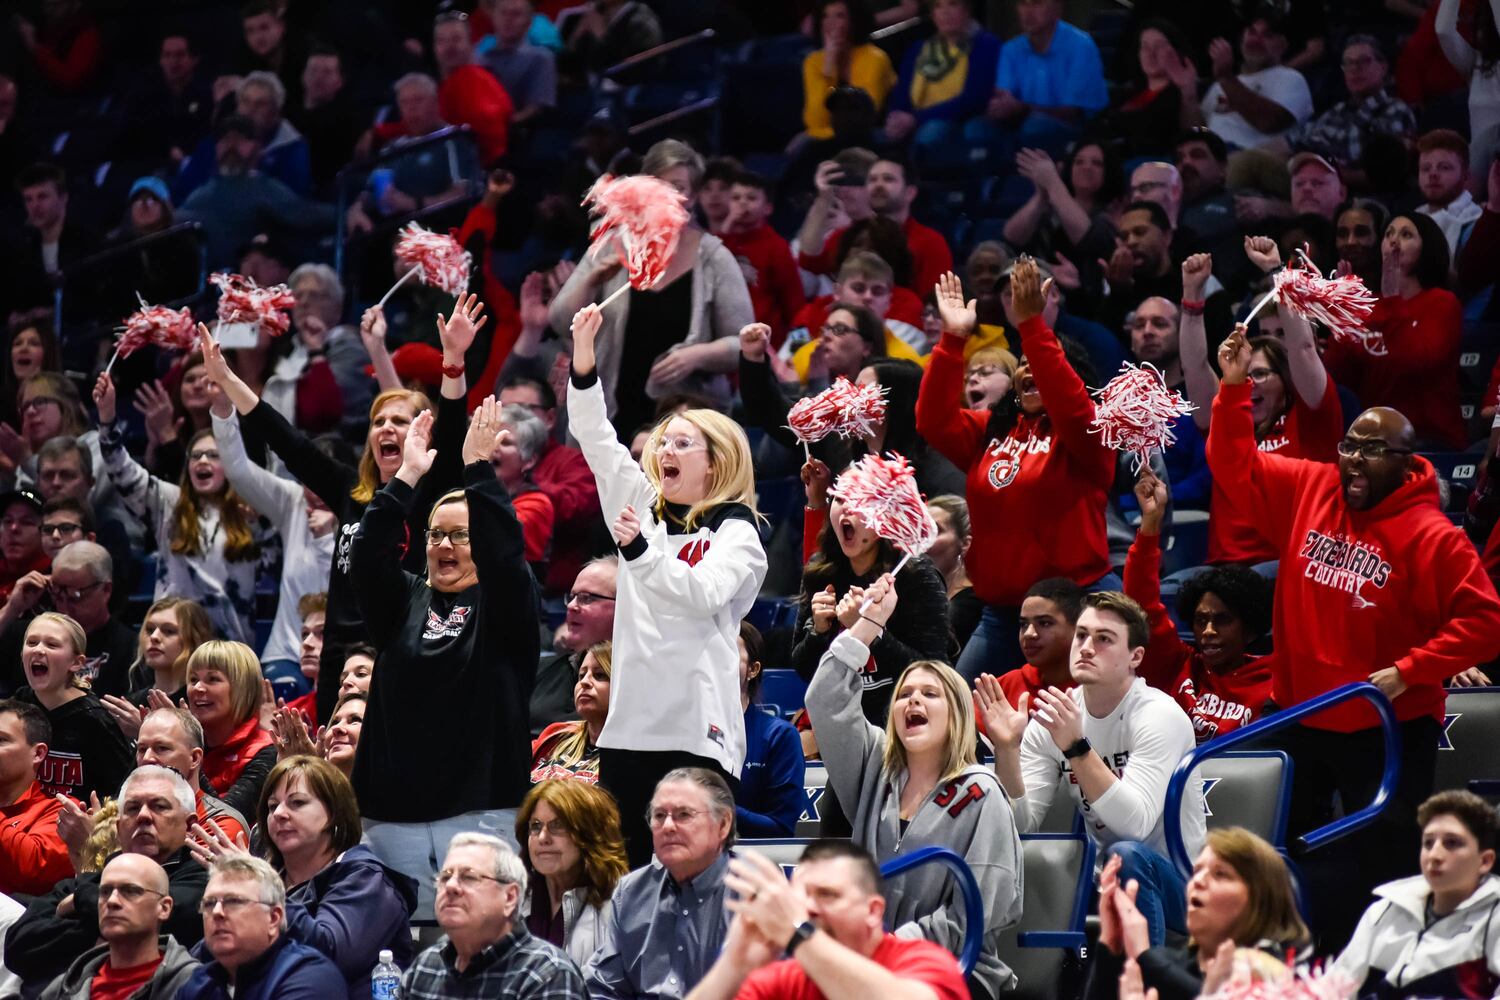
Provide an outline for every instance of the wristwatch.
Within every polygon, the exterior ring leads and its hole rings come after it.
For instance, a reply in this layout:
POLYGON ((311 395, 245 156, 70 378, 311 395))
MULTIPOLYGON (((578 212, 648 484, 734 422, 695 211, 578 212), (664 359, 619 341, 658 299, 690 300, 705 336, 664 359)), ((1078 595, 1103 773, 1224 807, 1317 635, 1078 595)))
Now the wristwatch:
POLYGON ((817 929, 815 924, 808 920, 798 925, 795 929, 785 949, 787 955, 792 956, 798 947, 813 935, 817 929))
POLYGON ((1062 752, 1065 758, 1071 760, 1081 757, 1091 752, 1092 746, 1087 738, 1081 738, 1062 752))

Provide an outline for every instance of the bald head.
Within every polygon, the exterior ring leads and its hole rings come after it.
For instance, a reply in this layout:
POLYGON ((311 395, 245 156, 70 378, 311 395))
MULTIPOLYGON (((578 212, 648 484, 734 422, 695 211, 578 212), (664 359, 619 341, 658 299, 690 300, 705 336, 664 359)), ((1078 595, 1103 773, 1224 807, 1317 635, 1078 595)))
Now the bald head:
POLYGON ((127 962, 139 961, 138 947, 146 942, 155 942, 162 926, 170 917, 173 907, 168 876, 160 864, 149 857, 135 853, 122 853, 112 859, 100 874, 98 904, 99 933, 110 946, 112 956, 127 962))
POLYGON ((1339 447, 1338 464, 1345 502, 1354 510, 1369 510, 1396 491, 1406 480, 1412 468, 1415 436, 1411 422, 1399 411, 1386 407, 1376 407, 1365 411, 1351 425, 1339 447))
POLYGON ((101 882, 109 881, 111 876, 117 876, 123 880, 128 880, 153 891, 165 894, 169 889, 169 878, 163 867, 154 860, 144 855, 123 853, 118 855, 107 864, 101 874, 101 882))
POLYGON ((1384 441, 1391 447, 1405 449, 1413 449, 1415 438, 1414 429, 1411 423, 1402 413, 1390 407, 1372 407, 1361 414, 1351 426, 1351 432, 1357 428, 1384 441))

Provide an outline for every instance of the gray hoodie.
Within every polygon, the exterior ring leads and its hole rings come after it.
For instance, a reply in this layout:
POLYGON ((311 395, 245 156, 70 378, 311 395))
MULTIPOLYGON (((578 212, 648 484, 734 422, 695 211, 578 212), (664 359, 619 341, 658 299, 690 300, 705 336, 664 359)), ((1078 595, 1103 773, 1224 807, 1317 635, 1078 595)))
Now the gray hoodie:
MULTIPOLYGON (((150 980, 132 995, 130 1000, 171 1000, 201 964, 169 935, 161 935, 158 940, 162 955, 162 961, 150 980)), ((92 980, 109 958, 109 945, 103 944, 88 950, 72 963, 65 973, 51 983, 41 995, 40 1000, 90 1000, 92 980)))
MULTIPOLYGON (((927 846, 947 847, 963 857, 979 884, 986 914, 983 945, 970 984, 976 996, 994 997, 1014 985, 1015 975, 997 956, 1000 934, 1020 921, 1023 895, 1022 849, 1009 799, 991 770, 977 763, 967 767, 955 778, 938 786, 901 832, 900 798, 907 774, 885 775, 882 765, 886 742, 885 732, 865 720, 860 675, 869 659, 868 647, 846 632, 837 637, 820 662, 806 694, 806 705, 834 793, 852 817, 853 839, 882 862, 927 846)), ((886 883, 887 917, 897 936, 931 940, 958 954, 963 944, 965 919, 962 897, 946 868, 929 864, 892 879, 886 883)))

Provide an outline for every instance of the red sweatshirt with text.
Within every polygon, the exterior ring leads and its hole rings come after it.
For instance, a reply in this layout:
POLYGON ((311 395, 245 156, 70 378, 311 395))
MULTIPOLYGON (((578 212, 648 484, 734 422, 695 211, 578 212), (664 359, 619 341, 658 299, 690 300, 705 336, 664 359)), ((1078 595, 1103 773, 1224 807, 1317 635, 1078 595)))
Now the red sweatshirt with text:
MULTIPOLYGON (((1273 677, 1273 700, 1286 709, 1346 683, 1366 680, 1377 670, 1395 666, 1409 687, 1393 702, 1399 719, 1444 718, 1444 679, 1500 654, 1500 600, 1468 538, 1440 511, 1435 472, 1419 455, 1405 483, 1370 510, 1353 511, 1344 499, 1337 465, 1282 458, 1257 451, 1250 408, 1250 384, 1222 385, 1215 402, 1206 454, 1213 475, 1249 508, 1261 511, 1262 531, 1278 549, 1281 562, 1275 595, 1273 629, 1277 647, 1273 677)), ((1379 724, 1373 710, 1362 702, 1350 702, 1314 716, 1306 725, 1348 733, 1379 724)))
POLYGON ((1022 413, 1003 440, 988 435, 990 411, 963 409, 964 338, 947 332, 934 349, 920 388, 916 410, 918 432, 938 451, 967 473, 967 496, 974 538, 964 562, 977 595, 990 606, 1017 607, 1032 584, 1047 577, 1064 576, 1081 585, 1091 584, 1110 571, 1104 512, 1115 475, 1115 455, 1088 429, 1096 409, 1082 381, 1068 363, 1054 332, 1037 316, 1020 326, 1021 347, 1047 409, 1033 418, 1022 413))
POLYGON ((1150 624, 1150 638, 1137 673, 1152 686, 1172 696, 1192 719, 1197 742, 1202 743, 1256 720, 1271 697, 1273 656, 1251 657, 1235 670, 1222 674, 1207 667, 1197 646, 1183 641, 1160 596, 1160 535, 1138 533, 1129 551, 1124 570, 1124 592, 1144 608, 1150 624))

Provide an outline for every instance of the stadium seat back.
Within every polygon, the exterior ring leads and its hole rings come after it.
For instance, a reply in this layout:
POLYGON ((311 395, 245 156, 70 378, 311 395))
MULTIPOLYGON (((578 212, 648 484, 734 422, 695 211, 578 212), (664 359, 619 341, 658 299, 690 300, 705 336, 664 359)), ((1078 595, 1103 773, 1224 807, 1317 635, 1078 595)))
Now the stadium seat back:
POLYGON ((1440 737, 1434 784, 1436 790, 1467 789, 1480 794, 1495 795, 1500 776, 1500 687, 1451 689, 1447 698, 1443 731, 1440 737))
POLYGON ((1194 770, 1194 777, 1203 782, 1206 821, 1209 829, 1237 826, 1249 830, 1277 847, 1283 847, 1290 802, 1292 763, 1284 751, 1265 750, 1229 753, 1207 759, 1194 770))
POLYGON ((1016 1000, 1050 1000, 1064 994, 1059 986, 1070 966, 1075 966, 1084 943, 1083 928, 1093 880, 1094 848, 1087 838, 1080 835, 1039 834, 1023 836, 1023 914, 1020 924, 1000 937, 999 956, 1017 975, 1016 1000))
POLYGON ((827 768, 820 762, 808 761, 805 766, 804 777, 804 798, 803 809, 796 827, 798 837, 815 838, 821 835, 821 804, 827 789, 827 768))

